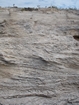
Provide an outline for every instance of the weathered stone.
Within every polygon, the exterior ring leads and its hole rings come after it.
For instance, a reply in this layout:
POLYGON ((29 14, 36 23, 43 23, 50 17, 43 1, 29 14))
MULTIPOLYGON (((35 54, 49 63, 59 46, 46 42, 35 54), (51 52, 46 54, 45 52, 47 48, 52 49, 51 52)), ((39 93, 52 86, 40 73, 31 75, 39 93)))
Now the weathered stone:
POLYGON ((0 8, 1 9, 0 14, 0 105, 79 105, 79 10, 60 10, 51 8, 50 10, 46 8, 47 9, 40 9, 37 11, 21 11, 21 9, 16 8, 16 12, 13 7, 9 9, 10 11, 10 16, 7 8, 4 9, 0 8))

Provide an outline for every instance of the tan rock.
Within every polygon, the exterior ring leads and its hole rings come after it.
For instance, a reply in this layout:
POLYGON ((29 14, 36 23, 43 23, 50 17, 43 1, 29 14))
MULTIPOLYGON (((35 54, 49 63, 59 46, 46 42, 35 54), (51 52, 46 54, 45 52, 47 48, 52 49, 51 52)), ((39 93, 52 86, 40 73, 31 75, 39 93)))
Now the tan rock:
POLYGON ((39 8, 39 10, 34 11, 23 11, 22 12, 20 8, 8 8, 10 9, 4 8, 0 8, 0 105, 78 105, 79 103, 79 10, 69 10, 47 9, 48 8, 44 9, 39 8), (8 11, 9 9, 10 13, 9 15, 8 11))

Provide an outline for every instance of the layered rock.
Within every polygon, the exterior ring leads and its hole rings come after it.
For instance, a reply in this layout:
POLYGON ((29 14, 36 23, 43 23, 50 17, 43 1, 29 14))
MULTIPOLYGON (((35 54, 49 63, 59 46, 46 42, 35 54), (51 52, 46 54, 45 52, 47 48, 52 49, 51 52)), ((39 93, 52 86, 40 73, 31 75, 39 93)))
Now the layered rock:
POLYGON ((15 8, 9 8, 11 9, 4 8, 0 8, 0 105, 78 105, 79 103, 79 11, 77 10, 60 10, 51 8, 49 9, 40 9, 37 11, 21 11, 21 9, 15 8))

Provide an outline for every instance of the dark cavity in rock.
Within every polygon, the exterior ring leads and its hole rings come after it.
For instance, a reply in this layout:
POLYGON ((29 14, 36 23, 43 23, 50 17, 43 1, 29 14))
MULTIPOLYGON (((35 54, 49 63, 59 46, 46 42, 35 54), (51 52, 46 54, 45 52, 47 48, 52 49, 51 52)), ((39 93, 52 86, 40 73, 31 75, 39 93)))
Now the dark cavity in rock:
POLYGON ((75 35, 76 36, 73 36, 75 40, 79 41, 79 36, 75 35))

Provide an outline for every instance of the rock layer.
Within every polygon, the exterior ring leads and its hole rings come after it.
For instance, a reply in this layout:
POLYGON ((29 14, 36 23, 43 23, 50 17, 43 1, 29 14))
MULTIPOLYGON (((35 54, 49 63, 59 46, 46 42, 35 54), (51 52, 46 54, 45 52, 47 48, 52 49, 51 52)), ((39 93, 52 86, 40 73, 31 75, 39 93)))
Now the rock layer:
POLYGON ((40 9, 37 11, 23 11, 22 12, 20 8, 0 8, 0 105, 79 105, 79 10, 60 10, 52 8, 44 9, 40 9))

